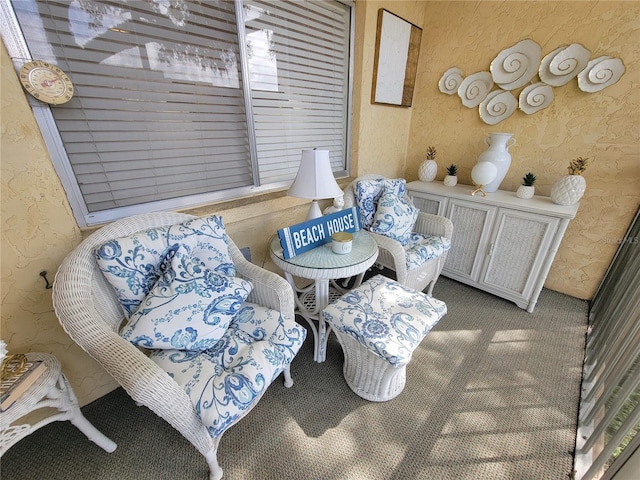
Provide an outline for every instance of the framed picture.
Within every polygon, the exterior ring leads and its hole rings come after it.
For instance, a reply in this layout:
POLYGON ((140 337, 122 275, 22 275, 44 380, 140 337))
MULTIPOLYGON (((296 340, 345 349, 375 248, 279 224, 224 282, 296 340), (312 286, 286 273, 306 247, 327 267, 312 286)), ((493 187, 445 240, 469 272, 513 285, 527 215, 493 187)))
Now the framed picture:
POLYGON ((376 38, 372 95, 371 103, 376 103, 408 107, 412 105, 412 101, 421 39, 422 29, 384 9, 379 9, 376 38))

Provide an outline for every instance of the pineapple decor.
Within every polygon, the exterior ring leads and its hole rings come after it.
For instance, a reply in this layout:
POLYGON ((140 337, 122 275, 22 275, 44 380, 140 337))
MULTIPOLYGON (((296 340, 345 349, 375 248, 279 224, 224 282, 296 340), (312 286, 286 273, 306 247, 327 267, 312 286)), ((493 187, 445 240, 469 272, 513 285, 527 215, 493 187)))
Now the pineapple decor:
POLYGON ((419 168, 418 175, 420 181, 427 182, 432 182, 436 177, 437 173, 436 150, 434 146, 429 146, 427 150, 425 155, 425 159, 422 163, 419 168))
POLYGON ((529 172, 523 178, 522 184, 518 188, 516 192, 516 197, 524 199, 529 199, 533 197, 535 192, 535 188, 534 185, 536 180, 536 176, 533 173, 529 172))
POLYGON ((586 189, 586 180, 582 176, 587 166, 591 163, 588 158, 579 157, 570 161, 568 168, 568 175, 562 177, 551 187, 551 200, 555 203, 561 205, 572 205, 578 202, 582 197, 586 189))
POLYGON ((451 164, 447 169, 447 174, 444 179, 444 185, 449 186, 455 186, 457 183, 457 167, 455 164, 451 164))

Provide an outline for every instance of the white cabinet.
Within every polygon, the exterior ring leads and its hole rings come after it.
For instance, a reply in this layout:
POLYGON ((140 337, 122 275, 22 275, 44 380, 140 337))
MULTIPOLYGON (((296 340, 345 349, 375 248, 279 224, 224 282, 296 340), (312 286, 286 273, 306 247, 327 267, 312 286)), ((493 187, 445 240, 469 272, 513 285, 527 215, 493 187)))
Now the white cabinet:
POLYGON ((575 216, 579 205, 565 206, 556 205, 547 197, 537 196, 531 199, 518 199, 514 192, 499 191, 482 196, 477 194, 473 196, 474 187, 463 185, 448 188, 440 182, 427 183, 416 181, 407 184, 408 192, 416 206, 422 211, 446 216, 451 219, 454 226, 452 244, 442 274, 446 276, 512 301, 522 308, 532 312, 569 221, 575 216))

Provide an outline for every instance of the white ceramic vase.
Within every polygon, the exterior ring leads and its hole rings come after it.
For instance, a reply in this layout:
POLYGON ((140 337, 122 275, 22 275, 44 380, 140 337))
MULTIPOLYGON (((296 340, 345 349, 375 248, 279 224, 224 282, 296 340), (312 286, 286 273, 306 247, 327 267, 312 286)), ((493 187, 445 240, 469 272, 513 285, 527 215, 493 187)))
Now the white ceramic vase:
POLYGON ((450 175, 446 175, 443 182, 445 186, 447 186, 452 187, 457 185, 457 176, 450 175))
POLYGON ((484 192, 491 193, 497 191, 499 187, 506 175, 511 165, 511 156, 508 149, 516 143, 512 133, 491 133, 483 140, 489 148, 478 157, 478 163, 485 161, 493 163, 497 168, 497 174, 493 181, 484 186, 484 192))
POLYGON ((524 199, 529 199, 533 197, 535 193, 535 187, 533 186, 520 185, 517 190, 515 195, 519 198, 524 199))
POLYGON ((418 173, 419 180, 425 182, 432 182, 436 177, 438 168, 436 160, 430 160, 423 161, 419 168, 418 173))
POLYGON ((584 194, 586 189, 586 180, 580 175, 566 175, 562 177, 552 186, 550 196, 553 202, 560 205, 572 205, 578 202, 584 194))

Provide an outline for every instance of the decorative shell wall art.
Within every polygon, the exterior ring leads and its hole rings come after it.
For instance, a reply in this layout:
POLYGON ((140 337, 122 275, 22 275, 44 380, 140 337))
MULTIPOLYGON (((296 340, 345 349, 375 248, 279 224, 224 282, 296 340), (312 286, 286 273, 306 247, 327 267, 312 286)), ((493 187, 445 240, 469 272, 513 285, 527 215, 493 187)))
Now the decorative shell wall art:
POLYGON ((489 72, 477 72, 465 78, 460 85, 458 89, 458 94, 462 101, 463 105, 469 108, 473 108, 479 105, 486 97, 493 87, 493 83, 491 75, 489 72))
POLYGON ((625 67, 621 59, 608 56, 602 56, 588 62, 586 68, 578 74, 578 85, 581 90, 588 93, 592 93, 597 92, 617 82, 625 71, 625 67))
POLYGON ((445 72, 441 78, 439 82, 439 88, 441 92, 450 95, 456 94, 460 85, 463 81, 464 75, 462 70, 456 67, 452 67, 445 72))
POLYGON ((561 46, 544 57, 540 65, 539 72, 540 79, 545 83, 554 87, 558 87, 566 84, 578 75, 586 66, 590 57, 590 51, 581 45, 576 43, 568 46, 561 46))
POLYGON ((541 61, 542 53, 541 46, 531 39, 525 39, 499 53, 490 65, 490 72, 481 71, 464 78, 461 68, 453 67, 445 72, 439 82, 439 88, 442 93, 452 95, 457 92, 464 106, 471 108, 478 106, 480 117, 485 123, 493 125, 509 117, 519 107, 522 112, 529 115, 548 107, 554 99, 553 87, 563 86, 577 76, 578 87, 584 92, 591 93, 597 92, 617 82, 625 72, 625 67, 621 59, 604 55, 589 61, 591 52, 579 43, 563 45, 550 52, 541 61), (522 88, 520 94, 508 92, 522 88), (536 75, 540 77, 540 82, 534 83, 536 75), (496 84, 500 89, 491 91, 496 84))
POLYGON ((502 51, 493 61, 490 66, 491 75, 495 83, 505 90, 511 90, 519 88, 525 85, 531 81, 538 71, 541 57, 541 49, 540 45, 530 39, 526 39, 509 48, 502 51))
POLYGON ((525 114, 532 114, 545 108, 548 107, 553 100, 554 96, 552 87, 544 83, 540 82, 529 86, 522 90, 519 97, 519 107, 525 114))
POLYGON ((489 93, 484 101, 480 104, 479 111, 481 119, 486 123, 490 125, 496 124, 512 115, 518 106, 518 102, 514 96, 509 92, 502 90, 496 90, 489 93))

